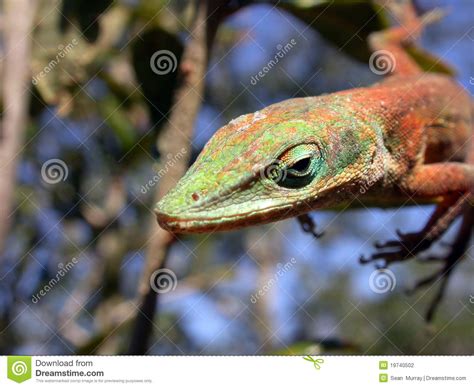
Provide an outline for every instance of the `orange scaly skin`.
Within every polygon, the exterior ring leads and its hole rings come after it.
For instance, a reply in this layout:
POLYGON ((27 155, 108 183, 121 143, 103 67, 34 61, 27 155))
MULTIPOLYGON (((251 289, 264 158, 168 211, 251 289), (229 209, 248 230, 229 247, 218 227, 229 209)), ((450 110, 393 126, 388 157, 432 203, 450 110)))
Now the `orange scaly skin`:
POLYGON ((408 2, 398 15, 404 22, 402 26, 373 34, 369 41, 374 51, 387 50, 395 61, 389 78, 370 87, 355 89, 323 96, 293 99, 272 105, 256 113, 242 116, 217 131, 194 164, 176 186, 156 206, 157 221, 164 228, 176 233, 194 233, 234 229, 298 216, 305 230, 317 235, 310 218, 304 214, 312 210, 337 206, 349 202, 361 202, 366 205, 385 206, 398 204, 436 202, 438 207, 419 233, 399 234, 400 240, 377 244, 378 252, 362 262, 382 259, 386 263, 405 260, 426 249, 441 236, 458 216, 464 217, 455 242, 447 258, 428 258, 446 263, 441 271, 420 282, 419 287, 441 279, 441 289, 428 314, 431 318, 452 270, 467 248, 472 233, 474 193, 474 150, 472 132, 473 103, 463 89, 447 76, 423 73, 402 47, 433 18, 433 12, 419 20, 408 2))

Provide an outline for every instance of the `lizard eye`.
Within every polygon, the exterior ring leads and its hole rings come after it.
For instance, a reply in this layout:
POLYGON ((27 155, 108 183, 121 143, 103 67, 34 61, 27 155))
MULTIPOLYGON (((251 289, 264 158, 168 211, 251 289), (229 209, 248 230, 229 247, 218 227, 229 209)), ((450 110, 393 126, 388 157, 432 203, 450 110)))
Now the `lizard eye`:
POLYGON ((278 159, 278 163, 273 164, 274 170, 270 177, 275 183, 282 187, 289 188, 301 188, 307 186, 313 179, 317 170, 318 161, 320 156, 319 147, 315 144, 303 144, 301 145, 295 146, 284 152, 278 159))
POLYGON ((287 172, 294 176, 304 176, 309 174, 312 166, 312 158, 313 157, 309 156, 301 159, 297 161, 291 165, 287 167, 287 172))

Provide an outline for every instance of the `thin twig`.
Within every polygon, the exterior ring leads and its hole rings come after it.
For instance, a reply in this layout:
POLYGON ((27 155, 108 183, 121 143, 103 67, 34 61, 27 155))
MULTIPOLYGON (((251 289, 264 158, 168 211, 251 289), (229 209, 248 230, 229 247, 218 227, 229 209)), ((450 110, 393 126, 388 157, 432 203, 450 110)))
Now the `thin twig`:
POLYGON ((30 76, 31 40, 31 35, 36 6, 36 0, 4 0, 4 20, 3 29, 5 57, 2 76, 3 80, 3 86, 2 90, 4 111, 0 127, 0 253, 3 252, 5 242, 11 222, 12 205, 15 183, 16 170, 26 129, 30 94, 27 90, 30 76))
MULTIPOLYGON (((205 74, 208 56, 207 32, 206 28, 207 4, 206 0, 201 0, 198 4, 194 26, 183 54, 179 69, 178 84, 174 97, 175 102, 173 106, 168 124, 160 134, 156 145, 161 155, 173 155, 185 153, 186 157, 181 158, 172 166, 168 168, 167 174, 162 177, 156 193, 156 202, 172 188, 187 169, 191 152, 191 142, 195 120, 203 98, 205 74)), ((129 349, 129 354, 145 354, 148 348, 148 343, 152 333, 153 321, 157 303, 157 296, 150 286, 150 279, 154 271, 164 267, 169 249, 174 239, 170 233, 159 227, 154 218, 150 227, 151 233, 146 256, 146 266, 139 288, 139 293, 141 297, 140 310, 137 315, 129 349)))

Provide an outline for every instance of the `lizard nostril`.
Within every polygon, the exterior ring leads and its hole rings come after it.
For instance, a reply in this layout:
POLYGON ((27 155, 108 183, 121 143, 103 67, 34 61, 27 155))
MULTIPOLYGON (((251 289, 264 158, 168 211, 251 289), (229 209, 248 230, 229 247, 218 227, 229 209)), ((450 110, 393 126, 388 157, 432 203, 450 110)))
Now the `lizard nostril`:
POLYGON ((198 196, 200 195, 194 192, 191 196, 194 201, 198 201, 200 197, 198 196))

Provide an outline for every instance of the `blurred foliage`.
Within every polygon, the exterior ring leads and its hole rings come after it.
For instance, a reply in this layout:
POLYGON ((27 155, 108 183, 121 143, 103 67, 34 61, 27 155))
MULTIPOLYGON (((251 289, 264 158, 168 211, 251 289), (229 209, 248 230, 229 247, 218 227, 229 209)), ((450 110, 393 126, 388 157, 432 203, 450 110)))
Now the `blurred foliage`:
POLYGON ((367 43, 367 37, 371 32, 383 29, 389 23, 384 19, 385 14, 375 3, 368 1, 364 2, 358 1, 304 1, 299 1, 283 2, 282 8, 288 11, 302 20, 309 26, 314 29, 331 42, 338 46, 345 52, 359 60, 367 62, 370 56, 370 52, 367 43))
MULTIPOLYGON (((154 144, 158 133, 170 111, 177 72, 158 77, 150 68, 150 57, 158 50, 169 50, 180 60, 193 16, 189 1, 143 0, 114 1, 38 0, 40 7, 37 18, 31 67, 34 82, 30 125, 18 177, 15 223, 0 265, 0 353, 118 353, 126 351, 134 311, 137 284, 143 265, 146 230, 153 199, 153 188, 142 188, 154 175, 153 167, 159 158, 154 144), (41 166, 51 158, 61 158, 68 166, 68 178, 52 186, 41 179, 41 166), (37 304, 30 301, 56 274, 59 266, 75 257, 80 261, 69 274, 37 304)), ((337 268, 325 274, 335 256, 349 254, 340 250, 340 240, 361 242, 372 232, 359 230, 367 219, 359 215, 339 218, 324 241, 296 240, 305 238, 290 222, 281 224, 281 233, 264 226, 240 232, 183 238, 173 249, 169 263, 180 278, 176 293, 164 296, 151 353, 308 353, 400 353, 471 353, 473 343, 465 340, 473 324, 468 312, 451 324, 451 315, 459 305, 459 292, 443 305, 439 327, 451 326, 425 348, 429 335, 419 314, 407 307, 407 300, 400 292, 378 300, 350 301, 352 278, 362 271, 357 264, 341 274, 337 268), (292 284, 277 286, 279 291, 253 306, 248 301, 264 271, 268 276, 280 260, 297 255, 299 264, 292 284), (268 244, 258 254, 253 251, 263 240, 268 244), (302 246, 313 251, 301 256, 302 246)), ((225 21, 217 36, 207 81, 206 99, 197 124, 194 154, 222 121, 280 98, 355 86, 351 83, 367 83, 376 80, 364 64, 369 55, 366 40, 369 33, 387 26, 386 15, 371 1, 334 1, 299 0, 276 2, 235 2, 243 8, 225 21), (300 43, 275 71, 254 88, 246 87, 252 71, 258 71, 274 53, 273 47, 297 34, 300 43), (279 25, 258 20, 278 17, 279 25)), ((412 49, 417 60, 432 71, 448 71, 434 56, 412 49)), ((415 298, 416 304, 417 311, 422 311, 423 303, 415 298)))

